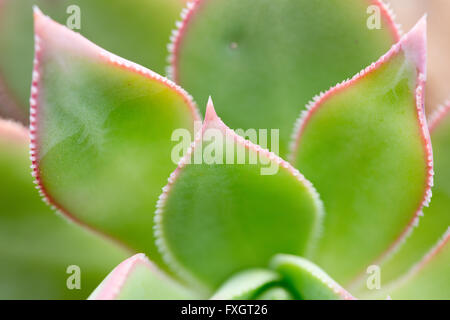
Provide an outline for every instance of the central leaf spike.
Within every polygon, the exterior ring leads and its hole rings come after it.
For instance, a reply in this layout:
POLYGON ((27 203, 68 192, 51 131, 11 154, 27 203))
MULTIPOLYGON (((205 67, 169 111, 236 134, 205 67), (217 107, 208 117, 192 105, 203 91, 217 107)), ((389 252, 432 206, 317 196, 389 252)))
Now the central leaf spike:
POLYGON ((300 255, 307 255, 312 249, 319 233, 322 214, 322 204, 311 183, 289 164, 274 154, 246 140, 227 127, 217 115, 210 98, 202 129, 198 134, 193 144, 175 171, 169 178, 169 183, 163 190, 156 213, 156 232, 157 242, 166 262, 175 269, 183 278, 208 290, 213 290, 235 273, 247 269, 266 267, 273 254, 284 252, 300 255), (243 152, 244 157, 238 157, 239 152, 243 152), (215 149, 215 155, 209 152, 215 149))
POLYGON ((300 0, 216 0, 212 1, 196 0, 188 5, 171 37, 168 75, 191 93, 199 101, 205 101, 210 93, 214 96, 216 107, 227 124, 234 128, 276 128, 280 130, 279 155, 284 158, 287 154, 290 135, 295 117, 313 95, 352 75, 376 59, 398 41, 400 33, 387 6, 378 0, 330 0, 322 1, 300 0), (375 10, 378 24, 369 23, 373 16, 368 13, 368 9, 375 10))

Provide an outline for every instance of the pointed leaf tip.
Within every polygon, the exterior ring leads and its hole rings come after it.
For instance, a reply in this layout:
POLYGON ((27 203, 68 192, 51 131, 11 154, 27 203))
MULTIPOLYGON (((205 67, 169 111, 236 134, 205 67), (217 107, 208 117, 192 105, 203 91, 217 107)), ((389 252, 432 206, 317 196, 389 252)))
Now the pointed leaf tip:
POLYGON ((426 18, 424 17, 385 54, 375 62, 351 78, 339 84, 317 97, 300 117, 294 133, 293 154, 292 160, 317 188, 327 206, 324 227, 324 235, 319 243, 316 261, 341 282, 348 283, 356 270, 359 261, 361 270, 367 264, 379 264, 396 250, 416 223, 423 207, 429 202, 433 180, 433 156, 423 108, 423 93, 426 69, 426 18), (391 190, 389 197, 397 201, 386 204, 386 184, 391 190), (345 226, 346 219, 351 219, 359 228, 345 226), (367 236, 370 232, 380 240, 375 243, 367 236), (380 212, 390 212, 384 218, 380 212), (327 162, 323 164, 322 158, 327 157, 327 162), (366 249, 359 255, 361 246, 366 249), (374 225, 375 216, 379 227, 374 225), (389 227, 384 227, 389 220, 389 227), (383 230, 382 236, 378 230, 383 230), (342 257, 349 255, 348 259, 342 257))
POLYGON ((413 62, 416 66, 419 72, 425 77, 427 73, 426 71, 427 49, 427 17, 426 13, 406 35, 400 40, 401 46, 405 54, 407 59, 413 62))
POLYGON ((205 122, 209 121, 213 121, 219 119, 215 110, 211 96, 209 96, 206 109, 205 118, 205 122))
POLYGON ((200 119, 195 104, 187 93, 171 81, 148 69, 110 53, 78 34, 37 12, 36 21, 35 59, 30 104, 30 148, 33 165, 33 175, 44 198, 70 219, 115 238, 135 252, 148 252, 159 267, 165 268, 153 241, 149 240, 148 230, 153 229, 153 216, 146 214, 152 211, 162 185, 176 166, 171 160, 173 145, 171 138, 175 130, 182 128, 194 133, 194 120, 200 119), (88 193, 91 201, 85 202, 88 193))
POLYGON ((317 193, 310 182, 305 179, 302 174, 288 163, 269 151, 258 146, 238 135, 224 124, 217 115, 210 100, 206 117, 202 130, 176 170, 171 174, 158 202, 155 218, 156 225, 155 234, 160 251, 168 265, 187 281, 207 291, 215 288, 236 272, 246 269, 265 267, 272 256, 280 252, 307 255, 311 250, 320 231, 323 212, 322 204, 317 193), (214 138, 208 137, 210 133, 215 133, 214 138))
POLYGON ((170 73, 173 79, 199 99, 206 99, 212 93, 216 102, 216 110, 232 128, 279 129, 279 156, 286 157, 292 126, 292 121, 311 96, 350 76, 376 59, 399 40, 398 31, 392 17, 391 10, 379 0, 331 0, 327 1, 285 0, 282 5, 274 5, 272 1, 230 0, 226 1, 197 1, 182 13, 182 19, 173 33, 169 47, 170 73), (362 28, 367 22, 366 12, 369 5, 375 5, 379 9, 381 28, 362 28), (224 43, 228 43, 229 52, 224 53, 224 43), (231 32, 237 25, 240 32, 231 32), (272 28, 272 21, 277 24, 277 28, 272 28), (274 60, 283 59, 282 65, 274 60), (258 73, 258 82, 253 78, 258 73), (265 21, 265 23, 254 23, 254 21, 265 21), (271 60, 270 69, 266 66, 271 60))

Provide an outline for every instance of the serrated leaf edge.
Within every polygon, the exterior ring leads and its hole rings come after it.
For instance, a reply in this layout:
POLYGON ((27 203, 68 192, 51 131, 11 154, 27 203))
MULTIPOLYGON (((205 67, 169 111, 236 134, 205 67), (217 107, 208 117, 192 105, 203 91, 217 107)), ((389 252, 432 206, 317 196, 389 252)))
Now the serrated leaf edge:
POLYGON ((321 232, 321 224, 324 214, 323 204, 318 193, 310 181, 305 178, 300 172, 274 153, 255 144, 238 135, 231 129, 227 127, 217 115, 214 109, 211 96, 208 101, 207 109, 202 129, 197 132, 194 140, 184 155, 179 162, 177 168, 169 176, 167 185, 162 188, 162 194, 160 195, 156 205, 156 209, 154 217, 154 234, 156 241, 156 245, 167 265, 183 279, 186 279, 191 285, 195 285, 202 291, 206 292, 209 290, 202 286, 199 282, 189 271, 185 270, 182 266, 172 254, 164 238, 162 226, 164 207, 172 186, 175 182, 181 171, 188 164, 195 147, 199 145, 201 139, 203 134, 210 122, 214 122, 228 135, 232 136, 235 142, 244 146, 248 149, 264 155, 272 161, 276 161, 280 168, 288 171, 295 178, 304 185, 311 195, 316 205, 317 211, 316 221, 307 252, 311 252, 321 232))
MULTIPOLYGON (((167 60, 168 65, 166 68, 166 76, 179 84, 178 72, 177 74, 178 67, 177 62, 178 64, 179 49, 183 40, 184 35, 190 22, 204 2, 204 0, 194 0, 187 2, 186 7, 181 11, 180 20, 175 23, 175 29, 172 30, 168 45, 167 46, 168 53, 167 60)), ((382 17, 386 22, 393 35, 394 41, 398 41, 403 32, 400 25, 395 22, 396 16, 390 5, 381 0, 366 0, 369 2, 379 7, 382 17)))
POLYGON ((442 105, 438 106, 438 108, 429 116, 428 125, 431 134, 434 130, 449 113, 450 115, 450 100, 448 100, 442 105))
POLYGON ((271 264, 273 269, 277 262, 278 259, 284 259, 290 261, 295 264, 298 261, 302 261, 302 267, 319 281, 324 284, 330 289, 337 295, 344 300, 358 300, 349 293, 349 292, 340 285, 318 266, 317 266, 310 261, 303 258, 286 254, 279 254, 274 257, 271 264))
POLYGON ((115 300, 121 291, 123 286, 130 275, 139 263, 148 268, 153 273, 158 270, 151 262, 143 253, 138 253, 127 259, 123 261, 113 269, 113 271, 107 277, 102 284, 98 294, 91 296, 87 299, 98 300, 115 300))
MULTIPOLYGON (((41 76, 39 71, 40 65, 40 57, 42 49, 41 37, 39 35, 37 30, 35 30, 34 44, 35 56, 33 62, 32 85, 31 84, 29 129, 30 145, 31 174, 37 189, 43 201, 53 209, 57 213, 68 220, 81 226, 100 236, 108 238, 125 249, 129 252, 135 253, 136 251, 114 237, 95 228, 89 225, 70 213, 70 211, 64 208, 54 200, 46 190, 40 178, 38 149, 39 142, 37 137, 39 82, 41 76)), ((159 82, 172 89, 184 99, 195 120, 200 120, 201 118, 197 107, 191 96, 183 89, 171 81, 148 69, 111 53, 96 45, 80 35, 55 22, 41 12, 37 6, 33 7, 34 12, 35 24, 38 19, 45 19, 46 23, 50 23, 59 28, 63 28, 68 34, 78 38, 90 47, 94 52, 98 52, 100 57, 107 63, 117 66, 159 82)))
POLYGON ((402 276, 391 282, 385 286, 385 292, 401 286, 407 282, 416 275, 431 261, 441 252, 444 247, 450 243, 450 227, 449 225, 446 231, 437 242, 423 257, 420 261, 415 264, 402 276))
MULTIPOLYGON (((418 226, 420 217, 423 216, 422 208, 429 205, 431 199, 434 173, 433 168, 433 156, 430 136, 424 110, 424 92, 426 77, 426 50, 420 51, 416 52, 414 47, 411 42, 416 38, 421 38, 426 29, 426 17, 424 15, 408 34, 403 35, 399 42, 393 45, 389 51, 378 60, 359 72, 350 79, 345 80, 326 91, 321 93, 313 98, 306 106, 306 110, 302 111, 295 124, 290 148, 291 150, 288 158, 293 164, 298 148, 300 139, 304 129, 308 122, 315 112, 324 102, 338 92, 350 86, 355 82, 368 75, 375 70, 388 61, 402 50, 405 54, 407 58, 413 60, 417 67, 418 71, 417 84, 415 93, 417 118, 424 147, 427 177, 423 198, 418 208, 405 228, 395 241, 377 258, 373 264, 379 264, 393 254, 407 238, 411 233, 414 227, 418 226)), ((350 282, 349 286, 354 288, 363 278, 365 273, 362 273, 350 282)))

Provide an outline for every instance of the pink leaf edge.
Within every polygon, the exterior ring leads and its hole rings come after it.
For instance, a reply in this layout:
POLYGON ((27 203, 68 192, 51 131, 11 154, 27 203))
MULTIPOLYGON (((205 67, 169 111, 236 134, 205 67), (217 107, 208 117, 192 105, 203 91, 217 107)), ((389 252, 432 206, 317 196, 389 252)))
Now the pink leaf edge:
POLYGON ((192 154, 201 142, 203 135, 207 129, 212 128, 218 129, 226 136, 232 138, 235 143, 266 157, 272 161, 276 162, 280 169, 285 170, 289 173, 305 186, 312 196, 318 210, 317 215, 318 222, 313 233, 314 237, 310 243, 314 243, 316 239, 320 234, 321 228, 320 222, 324 214, 323 204, 318 193, 310 181, 305 178, 300 172, 289 163, 278 156, 274 153, 257 145, 235 133, 232 129, 228 128, 216 114, 211 97, 209 97, 206 110, 205 119, 201 129, 197 131, 195 138, 186 152, 179 162, 177 168, 169 176, 167 185, 162 188, 162 192, 157 202, 154 221, 155 221, 154 232, 156 240, 156 244, 165 261, 173 270, 193 284, 198 284, 194 277, 184 270, 172 255, 164 239, 162 228, 164 207, 172 187, 180 173, 190 161, 192 154))
POLYGON ((12 120, 6 120, 0 118, 0 138, 6 138, 10 142, 14 144, 17 143, 27 143, 29 138, 29 134, 28 129, 21 124, 12 120))
POLYGON ((201 120, 200 114, 191 96, 183 89, 171 81, 148 69, 113 54, 99 47, 79 34, 74 32, 50 19, 50 18, 42 14, 38 7, 34 5, 35 41, 35 51, 30 100, 30 123, 29 127, 30 145, 30 155, 32 174, 36 187, 44 202, 48 204, 51 208, 69 220, 95 233, 108 238, 130 252, 135 252, 121 241, 87 224, 72 214, 55 200, 45 188, 40 178, 39 165, 39 144, 38 133, 40 80, 41 76, 40 67, 40 59, 41 53, 45 44, 45 40, 58 41, 63 45, 69 46, 78 52, 104 62, 143 76, 149 79, 155 80, 174 90, 177 94, 181 96, 186 103, 195 120, 201 120), (76 42, 76 46, 72 45, 76 42))
POLYGON ((440 106, 433 112, 429 118, 428 125, 430 133, 432 133, 436 127, 438 127, 444 118, 450 114, 450 100, 447 100, 444 104, 440 106))
MULTIPOLYGON (((378 264, 386 259, 394 253, 411 233, 414 227, 418 225, 420 216, 423 216, 422 209, 424 206, 428 206, 432 196, 431 189, 433 185, 433 157, 430 136, 424 110, 424 89, 426 78, 426 16, 423 16, 410 32, 402 36, 399 42, 392 46, 390 50, 378 60, 349 79, 342 82, 333 87, 326 92, 314 97, 312 101, 306 106, 306 110, 302 112, 296 122, 292 136, 291 151, 289 157, 290 161, 294 161, 302 134, 309 121, 323 104, 337 93, 349 87, 354 83, 367 76, 401 51, 403 51, 406 58, 415 64, 418 72, 416 91, 416 107, 418 124, 420 128, 424 150, 426 157, 427 174, 423 197, 416 211, 408 224, 398 237, 390 246, 374 263, 378 264)), ((351 286, 360 281, 363 277, 363 273, 352 282, 351 286)))
POLYGON ((126 281, 132 273, 136 266, 140 264, 148 268, 152 272, 156 272, 156 267, 152 265, 149 259, 142 253, 138 253, 122 262, 117 266, 113 270, 107 277, 104 281, 100 286, 98 294, 94 295, 91 299, 96 300, 112 300, 116 299, 126 281))
MULTIPOLYGON (((168 53, 167 62, 169 64, 166 69, 166 73, 167 77, 173 80, 177 83, 179 83, 178 67, 178 62, 179 52, 185 35, 188 28, 189 24, 205 2, 204 0, 194 0, 187 2, 186 7, 181 11, 180 20, 176 22, 175 27, 172 31, 169 44, 167 46, 168 53)), ((401 26, 395 22, 395 14, 389 4, 387 4, 382 0, 368 0, 368 2, 379 7, 380 9, 381 17, 386 23, 391 31, 395 42, 397 42, 402 34, 401 26)))
POLYGON ((401 286, 407 282, 416 275, 422 270, 441 253, 446 246, 450 245, 450 227, 449 225, 446 231, 432 248, 425 254, 421 260, 410 268, 404 275, 397 279, 386 285, 386 287, 391 288, 395 288, 401 286))

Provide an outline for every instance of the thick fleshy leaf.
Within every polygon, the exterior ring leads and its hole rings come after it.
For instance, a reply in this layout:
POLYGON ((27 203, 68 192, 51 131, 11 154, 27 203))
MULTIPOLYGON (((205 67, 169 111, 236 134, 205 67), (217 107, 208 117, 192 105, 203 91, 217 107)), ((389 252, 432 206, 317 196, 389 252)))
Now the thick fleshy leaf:
POLYGON ((430 117, 429 126, 433 148, 434 168, 435 174, 433 192, 433 197, 429 207, 424 209, 424 215, 420 220, 419 224, 396 253, 387 262, 382 265, 382 283, 387 283, 405 272, 415 263, 420 260, 429 249, 445 231, 450 224, 450 102, 448 102, 440 108, 430 117))
POLYGON ((177 269, 180 275, 189 281, 199 283, 210 289, 215 288, 237 272, 248 269, 266 267, 271 257, 280 252, 305 255, 312 249, 320 227, 322 212, 321 202, 312 186, 298 171, 274 154, 257 146, 237 135, 218 118, 210 100, 204 124, 193 145, 181 161, 176 171, 171 175, 158 204, 156 219, 156 234, 160 248, 167 262, 177 269), (211 149, 218 156, 210 161, 209 156, 211 149))
POLYGON ((180 285, 163 273, 152 263, 147 258, 144 254, 140 253, 133 256, 122 262, 110 273, 90 296, 89 299, 94 300, 182 300, 199 298, 196 295, 180 285))
POLYGON ((278 286, 274 286, 274 287, 268 289, 255 298, 257 300, 293 300, 293 297, 291 293, 286 289, 282 287, 278 286))
POLYGON ((321 1, 299 0, 216 0, 212 1, 196 0, 184 14, 184 19, 175 33, 172 40, 170 61, 174 80, 191 93, 202 104, 210 94, 215 97, 217 109, 226 123, 233 128, 280 128, 280 156, 286 155, 294 121, 299 112, 312 96, 357 72, 387 51, 398 39, 398 32, 386 7, 380 1, 364 0, 333 0, 321 1), (373 23, 373 13, 377 14, 379 29, 370 28, 373 23), (372 15, 366 12, 371 5, 372 15))
POLYGON ((218 289, 218 291, 213 295, 211 299, 216 300, 249 300, 255 298, 259 293, 264 292, 266 288, 279 280, 279 275, 272 271, 263 269, 257 269, 253 270, 248 270, 241 272, 230 279, 218 289))
POLYGON ((57 21, 64 24, 74 22, 73 17, 75 11, 71 11, 74 5, 80 7, 80 32, 99 45, 119 55, 143 65, 159 73, 163 73, 166 62, 166 46, 172 28, 184 4, 182 0, 77 0, 1 0, 0 5, 0 75, 4 80, 3 87, 0 80, 0 92, 5 88, 5 95, 0 97, 0 113, 7 105, 11 105, 9 113, 15 116, 23 116, 27 112, 31 77, 33 53, 33 29, 32 8, 34 4, 39 6, 57 21), (19 106, 19 110, 13 110, 13 105, 19 106))
POLYGON ((450 225, 445 234, 433 248, 424 256, 422 260, 410 269, 408 273, 399 279, 383 288, 382 292, 387 294, 393 299, 419 299, 423 300, 434 299, 450 300, 450 225))
POLYGON ((99 238, 72 224, 68 223, 53 213, 41 200, 34 187, 29 171, 28 148, 29 142, 28 131, 20 125, 0 119, 0 261, 0 299, 85 299, 111 268, 125 257, 125 253, 108 241, 99 238), (75 278, 77 270, 73 267, 68 269, 71 265, 79 266, 81 288, 70 290, 67 286, 67 280, 72 285, 76 284, 75 278))
POLYGON ((339 84, 314 100, 300 118, 294 136, 292 161, 316 186, 324 201, 326 214, 324 222, 324 231, 313 260, 339 282, 345 284, 362 274, 370 264, 377 263, 394 251, 409 232, 421 213, 423 205, 428 203, 431 196, 430 187, 432 183, 432 161, 431 146, 423 108, 423 91, 426 74, 426 21, 424 17, 419 23, 381 58, 351 79, 339 84))
POLYGON ((283 254, 279 254, 272 259, 271 267, 282 276, 282 281, 286 283, 296 295, 298 299, 309 300, 336 300, 340 299, 351 300, 355 298, 338 284, 319 267, 310 261, 306 259, 296 256, 283 254))
POLYGON ((170 173, 176 166, 171 160, 171 135, 175 129, 183 128, 193 132, 194 119, 198 119, 195 106, 188 95, 173 83, 151 71, 106 52, 78 34, 56 23, 36 10, 36 53, 30 112, 31 150, 34 175, 43 195, 53 205, 69 218, 99 230, 117 239, 135 251, 149 253, 157 264, 161 262, 152 237, 153 211, 160 191, 170 173))

